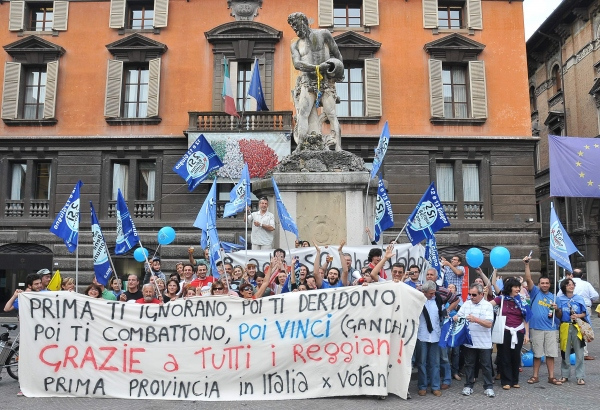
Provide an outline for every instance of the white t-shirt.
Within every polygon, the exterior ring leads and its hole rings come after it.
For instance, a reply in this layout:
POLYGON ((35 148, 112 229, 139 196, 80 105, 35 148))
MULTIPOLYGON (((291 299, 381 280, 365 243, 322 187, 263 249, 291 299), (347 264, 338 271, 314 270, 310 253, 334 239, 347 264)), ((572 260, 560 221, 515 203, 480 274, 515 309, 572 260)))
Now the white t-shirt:
MULTIPOLYGON (((456 316, 460 318, 465 318, 470 315, 472 315, 480 319, 493 322, 494 318, 493 307, 490 303, 483 298, 478 304, 474 304, 470 299, 464 302, 456 316)), ((469 328, 471 335, 473 344, 471 345, 465 344, 465 346, 477 349, 492 349, 491 328, 484 327, 477 323, 469 322, 469 328)))

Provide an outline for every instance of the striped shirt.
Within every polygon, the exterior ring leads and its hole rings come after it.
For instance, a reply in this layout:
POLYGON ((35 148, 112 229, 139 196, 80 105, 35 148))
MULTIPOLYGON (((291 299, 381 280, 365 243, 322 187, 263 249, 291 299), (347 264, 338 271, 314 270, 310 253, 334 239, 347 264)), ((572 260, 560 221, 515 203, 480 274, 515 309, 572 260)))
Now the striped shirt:
MULTIPOLYGON (((490 302, 487 301, 483 299, 478 304, 474 304, 471 299, 466 301, 458 312, 456 316, 460 318, 465 318, 470 315, 472 315, 480 319, 493 322, 494 318, 493 307, 490 302)), ((465 346, 477 349, 492 349, 491 328, 484 327, 477 323, 469 322, 469 328, 471 335, 473 344, 471 345, 465 344, 465 346)))

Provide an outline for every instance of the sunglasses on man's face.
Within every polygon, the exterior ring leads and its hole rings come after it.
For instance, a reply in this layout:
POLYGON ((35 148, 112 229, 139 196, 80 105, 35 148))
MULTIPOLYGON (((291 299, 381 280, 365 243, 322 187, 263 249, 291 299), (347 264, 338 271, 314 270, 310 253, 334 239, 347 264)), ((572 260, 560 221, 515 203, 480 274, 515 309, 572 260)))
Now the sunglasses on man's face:
POLYGON ((470 296, 473 298, 477 297, 478 296, 480 295, 478 294, 472 294, 471 292, 470 296))

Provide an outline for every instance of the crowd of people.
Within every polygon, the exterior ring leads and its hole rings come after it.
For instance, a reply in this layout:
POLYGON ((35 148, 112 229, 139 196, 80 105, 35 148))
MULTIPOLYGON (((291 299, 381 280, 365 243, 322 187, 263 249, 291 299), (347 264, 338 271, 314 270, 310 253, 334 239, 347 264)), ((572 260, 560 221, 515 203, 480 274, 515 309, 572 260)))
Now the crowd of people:
MULTIPOLYGON (((454 256, 448 260, 441 258, 441 276, 435 268, 428 269, 422 278, 420 266, 388 262, 394 257, 394 245, 390 244, 386 249, 372 248, 363 269, 355 269, 351 254, 345 253, 343 240, 338 249, 341 266, 333 266, 333 259, 329 254, 321 259, 321 249, 315 245, 315 262, 313 271, 293 258, 288 266, 285 249, 275 249, 269 263, 262 273, 252 261, 243 266, 217 262, 217 272, 212 272, 207 250, 200 259, 194 259, 194 249, 189 247, 187 261, 178 263, 174 272, 167 276, 161 271, 161 257, 154 257, 146 266, 144 279, 130 273, 124 287, 120 279, 113 276, 106 287, 95 280, 82 292, 89 297, 143 304, 164 304, 183 299, 211 295, 256 299, 270 295, 351 286, 367 286, 371 283, 389 280, 407 285, 423 293, 426 299, 420 318, 413 364, 418 374, 418 396, 425 396, 429 388, 433 396, 439 396, 454 382, 464 381, 463 395, 471 396, 479 371, 483 377, 484 395, 494 397, 494 379, 499 380, 503 390, 520 389, 521 349, 531 343, 534 356, 533 376, 526 381, 530 384, 540 383, 541 358, 545 356, 549 384, 558 386, 569 381, 571 374, 570 352, 575 352, 575 377, 577 385, 585 385, 585 360, 594 360, 588 354, 578 319, 590 323, 591 306, 598 298, 598 292, 582 278, 583 272, 577 268, 560 282, 560 291, 557 296, 550 291, 551 281, 543 275, 535 286, 529 267, 530 256, 524 258, 524 276, 498 280, 496 269, 489 279, 481 269, 474 269, 478 276, 468 288, 468 294, 462 294, 465 271, 460 256, 454 256), (445 321, 465 319, 472 339, 470 344, 451 347, 440 347, 441 330, 445 321), (499 313, 506 318, 501 343, 496 344, 496 361, 492 362, 492 328, 499 313), (559 374, 555 374, 555 360, 560 355, 561 364, 559 374)), ((18 294, 23 291, 46 291, 52 274, 46 268, 26 277, 26 290, 18 289, 4 307, 5 312, 18 308, 18 294)), ((73 278, 64 278, 60 289, 66 291, 76 291, 73 278)), ((312 246, 306 241, 296 241, 296 247, 312 246)))

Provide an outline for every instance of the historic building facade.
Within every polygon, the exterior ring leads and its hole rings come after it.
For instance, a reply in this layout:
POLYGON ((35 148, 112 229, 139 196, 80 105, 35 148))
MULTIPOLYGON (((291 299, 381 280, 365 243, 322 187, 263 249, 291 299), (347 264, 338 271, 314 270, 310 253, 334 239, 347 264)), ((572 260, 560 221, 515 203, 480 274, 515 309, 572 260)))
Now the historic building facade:
MULTIPOLYGON (((302 2, 264 0, 140 1, 134 0, 60 1, 15 0, 0 4, 0 43, 4 49, 0 80, 3 84, 0 138, 0 289, 6 297, 26 273, 53 263, 69 275, 75 270, 75 256, 68 253, 61 241, 47 230, 78 179, 83 181, 79 270, 89 280, 92 268, 87 202, 93 201, 110 248, 114 246, 116 190, 123 190, 146 247, 156 246, 156 231, 167 224, 177 229, 177 242, 161 251, 167 270, 187 256, 187 246, 198 243, 199 231, 191 226, 209 188, 207 183, 190 193, 172 168, 199 132, 215 143, 232 164, 243 159, 255 164, 254 176, 264 175, 263 158, 280 158, 295 147, 292 138, 294 109, 291 92, 296 79, 289 48, 296 35, 286 21, 290 12, 303 11, 310 19, 311 27, 331 30, 345 62, 345 81, 337 85, 343 148, 371 163, 382 125, 388 120, 392 136, 382 170, 394 208, 396 225, 384 238, 385 242, 397 234, 429 183, 435 180, 453 226, 437 235, 442 253, 463 253, 473 245, 488 249, 498 244, 509 247, 516 260, 506 270, 521 268, 516 259, 538 246, 534 183, 534 150, 537 138, 531 136, 527 105, 527 74, 521 1, 497 0, 309 0, 302 2), (258 112, 244 97, 256 58, 269 111, 258 112), (223 114, 224 61, 229 63, 230 81, 242 120, 223 114)), ((244 224, 238 217, 218 220, 221 237, 232 241, 244 232, 244 224)), ((120 274, 140 269, 129 255, 114 259, 120 274)), ((222 206, 232 185, 227 173, 219 174, 219 202, 222 206)))
POLYGON ((542 269, 553 270, 553 263, 548 257, 550 203, 554 202, 558 215, 573 241, 586 258, 574 254, 571 261, 573 266, 586 267, 589 280, 597 287, 600 283, 598 272, 599 243, 598 238, 600 200, 592 198, 551 198, 550 193, 548 135, 597 138, 600 133, 600 50, 600 2, 591 0, 563 1, 526 43, 527 51, 532 135, 540 138, 536 150, 536 197, 538 212, 538 220, 541 224, 542 269))

